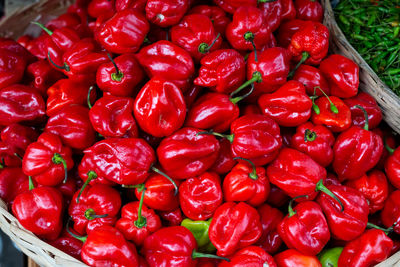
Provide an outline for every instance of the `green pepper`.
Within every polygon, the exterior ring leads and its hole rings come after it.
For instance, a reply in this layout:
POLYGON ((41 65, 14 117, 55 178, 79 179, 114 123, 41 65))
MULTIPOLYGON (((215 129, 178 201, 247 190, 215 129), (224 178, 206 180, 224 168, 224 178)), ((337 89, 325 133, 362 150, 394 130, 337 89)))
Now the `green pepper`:
POLYGON ((211 221, 211 217, 209 220, 205 221, 194 221, 190 219, 186 218, 181 222, 181 226, 183 226, 189 230, 191 231, 197 242, 198 248, 199 251, 204 252, 214 252, 216 249, 209 239, 208 230, 209 232, 209 228, 211 221))
POLYGON ((344 248, 342 247, 336 247, 334 248, 326 249, 321 252, 318 256, 320 262, 322 266, 323 267, 337 267, 338 265, 338 260, 340 256, 340 255, 344 248))

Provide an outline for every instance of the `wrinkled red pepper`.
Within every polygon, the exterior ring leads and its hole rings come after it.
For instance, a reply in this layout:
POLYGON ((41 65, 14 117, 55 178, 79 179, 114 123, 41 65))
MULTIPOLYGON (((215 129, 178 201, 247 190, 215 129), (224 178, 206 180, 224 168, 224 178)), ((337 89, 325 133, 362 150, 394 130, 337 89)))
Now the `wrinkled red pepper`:
POLYGON ((274 1, 267 1, 264 3, 259 3, 258 8, 262 11, 265 23, 268 25, 269 29, 273 32, 278 29, 282 19, 282 15, 283 9, 281 0, 276 0, 274 1))
POLYGON ((148 0, 146 4, 146 18, 152 23, 162 27, 166 27, 178 24, 187 11, 189 7, 189 1, 185 0, 171 1, 173 0, 148 0))
POLYGON ((398 235, 400 232, 400 208, 399 210, 400 204, 400 190, 396 190, 391 193, 387 199, 384 204, 384 207, 381 213, 380 217, 384 226, 388 227, 392 227, 392 225, 394 230, 398 235))
POLYGON ((221 139, 219 140, 220 148, 219 155, 213 166, 209 170, 215 172, 218 174, 225 174, 229 172, 234 166, 236 162, 233 158, 233 156, 231 150, 231 145, 228 139, 221 139))
POLYGON ((8 205, 12 205, 13 202, 16 197, 21 194, 29 191, 29 186, 28 177, 23 172, 21 168, 4 168, 0 170, 0 199, 7 203, 8 205))
POLYGON ((311 21, 322 22, 324 10, 318 0, 294 0, 294 4, 296 11, 296 18, 298 19, 307 20, 311 21))
POLYGON ((282 240, 280 236, 277 231, 277 227, 284 217, 284 214, 279 210, 267 204, 263 204, 256 209, 260 215, 260 219, 262 227, 262 234, 260 238, 256 244, 266 251, 267 253, 274 254, 277 252, 282 244, 282 240))
POLYGON ((290 267, 294 266, 299 267, 322 267, 321 263, 320 262, 316 256, 305 255, 301 253, 294 249, 288 249, 274 256, 275 261, 279 267, 290 267))
POLYGON ((324 77, 322 73, 319 69, 312 66, 306 65, 301 65, 296 71, 294 74, 293 79, 301 83, 305 86, 307 94, 311 96, 315 94, 318 96, 323 96, 322 90, 324 92, 328 95, 330 94, 330 89, 327 81, 324 77), (313 89, 318 86, 321 90, 316 90, 313 89))
POLYGON ((385 164, 385 170, 387 177, 391 183, 392 184, 397 188, 399 189, 400 187, 400 148, 399 146, 396 150, 391 149, 389 153, 393 153, 387 158, 387 160, 385 164))
POLYGON ((252 266, 262 266, 277 267, 277 266, 272 256, 270 255, 261 248, 256 246, 249 246, 238 251, 230 257, 230 262, 223 261, 217 266, 222 267, 231 267, 252 266))
POLYGON ((227 26, 230 22, 230 20, 227 16, 223 9, 217 6, 203 5, 197 5, 188 11, 188 14, 201 14, 206 16, 210 18, 213 24, 215 31, 223 36, 225 35, 225 31, 227 26))

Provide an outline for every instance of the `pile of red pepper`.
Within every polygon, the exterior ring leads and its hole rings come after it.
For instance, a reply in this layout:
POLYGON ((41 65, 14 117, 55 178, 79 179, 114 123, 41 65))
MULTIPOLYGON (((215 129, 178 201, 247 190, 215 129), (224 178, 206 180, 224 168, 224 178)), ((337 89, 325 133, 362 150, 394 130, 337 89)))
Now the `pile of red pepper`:
POLYGON ((352 60, 340 55, 328 55, 329 31, 322 23, 323 11, 319 2, 314 0, 213 0, 77 0, 66 13, 44 24, 35 21, 33 26, 44 29, 39 37, 25 35, 16 40, 0 38, 0 198, 8 203, 21 225, 52 245, 92 266, 307 266, 371 266, 386 259, 400 248, 400 157, 399 138, 382 121, 382 111, 371 96, 358 90, 360 69, 352 60))

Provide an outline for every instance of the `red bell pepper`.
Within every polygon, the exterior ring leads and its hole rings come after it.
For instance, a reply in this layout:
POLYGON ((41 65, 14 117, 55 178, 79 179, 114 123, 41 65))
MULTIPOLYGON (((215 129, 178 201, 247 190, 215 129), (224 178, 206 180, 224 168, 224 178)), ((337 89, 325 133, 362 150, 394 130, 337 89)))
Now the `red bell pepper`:
POLYGON ((400 187, 400 147, 399 147, 395 150, 391 149, 389 153, 391 152, 392 153, 388 158, 385 164, 385 170, 387 177, 391 183, 393 185, 397 188, 399 189, 400 187))
POLYGON ((48 242, 50 245, 58 249, 79 260, 81 260, 81 255, 80 257, 82 246, 83 245, 81 241, 73 237, 65 230, 64 230, 58 238, 54 240, 48 242))
POLYGON ((227 26, 230 22, 230 20, 227 16, 223 9, 217 6, 203 5, 197 5, 188 11, 188 14, 201 14, 206 16, 210 18, 214 27, 215 31, 223 36, 225 35, 225 31, 227 26))
POLYGON ((45 128, 45 132, 49 132, 60 136, 61 139, 64 144, 74 149, 81 150, 85 149, 92 145, 95 141, 95 132, 91 124, 89 117, 89 109, 85 107, 78 105, 72 105, 65 107, 56 113, 51 117, 48 120, 45 128))
POLYGON ((96 39, 107 51, 118 54, 129 53, 134 53, 138 51, 149 31, 149 24, 143 14, 133 9, 127 9, 115 13, 113 17, 108 20, 97 29, 95 33, 96 39))
POLYGON ((140 188, 142 195, 139 202, 131 202, 122 207, 121 217, 116 224, 116 228, 120 230, 123 234, 127 240, 132 240, 137 246, 141 246, 146 238, 152 233, 156 232, 157 230, 161 228, 161 221, 158 215, 153 210, 146 207, 143 203, 146 188, 144 186, 140 188))
POLYGON ((66 146, 64 146, 60 138, 56 135, 49 133, 42 133, 36 142, 32 143, 27 147, 22 163, 23 172, 27 175, 32 177, 38 184, 49 186, 54 186, 62 182, 67 180, 67 172, 73 167, 74 163, 72 159, 72 152, 70 148, 66 146))
POLYGON ((221 93, 230 93, 237 89, 245 80, 246 71, 245 67, 246 65, 243 57, 236 50, 230 49, 220 49, 209 54, 202 58, 198 77, 193 81, 197 85, 207 87, 214 91, 221 93))
POLYGON ((89 118, 94 129, 104 137, 138 137, 138 129, 133 115, 134 101, 132 98, 126 97, 119 97, 111 95, 106 95, 97 100, 89 112, 89 118))
POLYGON ((268 25, 264 23, 264 19, 263 14, 261 10, 255 7, 249 6, 241 6, 234 11, 232 22, 227 26, 226 31, 226 35, 227 39, 233 48, 240 50, 253 50, 260 49, 267 43, 270 32, 268 25))
POLYGON ((45 35, 43 34, 34 39, 32 36, 28 35, 23 35, 16 41, 20 44, 27 50, 35 57, 38 59, 43 60, 47 58, 47 47, 46 43, 48 38, 50 38, 49 35, 45 35))
POLYGON ((0 37, 0 49, 4 49, 11 53, 17 54, 19 55, 26 60, 26 63, 29 64, 35 62, 37 59, 23 46, 18 42, 14 41, 13 39, 0 37))
POLYGON ((311 114, 312 100, 306 95, 305 88, 299 81, 288 81, 276 91, 272 93, 262 95, 258 100, 258 104, 264 115, 265 115, 273 119, 281 126, 290 127, 297 126, 306 122, 310 118, 311 114))
POLYGON ((256 209, 243 202, 236 203, 232 202, 226 202, 219 207, 215 212, 209 228, 209 237, 211 242, 217 249, 217 255, 224 256, 230 255, 239 249, 255 244, 261 236, 262 229, 260 221, 260 217, 256 209))
POLYGON ((118 214, 121 207, 121 198, 119 192, 115 189, 105 185, 97 184, 92 186, 88 185, 82 190, 75 192, 68 210, 68 213, 71 217, 74 224, 73 229, 80 234, 89 234, 98 227, 106 225, 112 226, 116 223, 118 214))
POLYGON ((101 16, 107 19, 112 17, 114 15, 115 11, 114 4, 115 0, 92 0, 87 7, 87 11, 90 16, 94 18, 97 18, 101 16))
POLYGON ((368 120, 369 128, 372 129, 376 128, 382 120, 382 113, 380 108, 372 96, 364 92, 360 92, 358 95, 351 98, 343 99, 344 103, 350 108, 351 112, 353 125, 359 126, 364 128, 365 122, 364 114, 361 109, 357 108, 356 105, 363 107, 367 111, 368 115, 368 120))
POLYGON ((32 123, 39 122, 43 121, 45 113, 45 103, 40 93, 33 88, 27 86, 16 84, 0 89, 0 106, 2 107, 0 110, 0 126, 6 126, 15 123, 32 123))
POLYGON ((399 210, 400 204, 400 190, 394 190, 389 196, 385 202, 384 205, 383 209, 380 215, 382 215, 380 217, 384 226, 388 227, 392 227, 392 225, 394 230, 398 235, 400 232, 400 208, 399 210))
POLYGON ((21 168, 2 168, 0 171, 0 199, 4 201, 7 205, 12 205, 14 200, 18 195, 29 191, 29 186, 28 177, 23 172, 21 168))
POLYGON ((190 87, 190 83, 195 70, 193 60, 188 52, 171 42, 162 40, 147 46, 140 50, 136 56, 139 62, 145 70, 147 74, 150 78, 158 76, 174 83, 184 92, 190 87), (164 66, 161 68, 158 66, 164 66))
POLYGON ((277 267, 277 266, 272 256, 270 255, 261 248, 256 246, 249 246, 238 251, 230 257, 230 262, 223 261, 217 266, 222 267, 231 267, 252 266, 262 266, 277 267))
POLYGON ((207 172, 197 177, 190 178, 186 180, 180 185, 179 190, 179 195, 180 207, 185 215, 189 218, 193 220, 206 220, 212 217, 216 209, 222 204, 223 196, 221 188, 221 182, 219 176, 216 174, 211 172, 207 172))
POLYGON ((282 20, 291 20, 295 18, 296 16, 296 10, 294 5, 293 0, 281 0, 282 6, 282 20))
MULTIPOLYGON (((303 28, 303 27, 306 23, 307 22, 303 20, 294 19, 286 21, 285 21, 280 24, 280 26, 277 31, 277 41, 280 46, 286 48, 290 45, 292 37, 296 32, 303 28)), ((281 0, 282 3, 288 0, 281 0)))
POLYGON ((292 136, 291 143, 291 147, 300 151, 306 154, 319 164, 324 167, 328 166, 333 160, 333 151, 332 147, 335 141, 335 139, 331 131, 322 125, 315 125, 311 122, 307 122, 297 127, 296 133, 292 136))
POLYGON ((294 249, 288 249, 274 256, 274 259, 276 263, 279 267, 290 267, 294 266, 299 267, 322 267, 321 263, 320 262, 316 256, 305 255, 301 253, 294 249))
POLYGON ((362 234, 367 226, 369 210, 368 204, 362 193, 352 188, 345 186, 331 185, 326 187, 342 202, 342 209, 337 200, 336 200, 324 193, 320 194, 317 199, 317 201, 320 205, 326 217, 332 237, 339 240, 343 240, 347 241, 352 240, 362 234))
POLYGON ((266 251, 267 253, 274 254, 277 252, 282 244, 282 240, 280 236, 277 231, 277 227, 279 223, 283 220, 284 214, 279 210, 267 204, 263 204, 256 209, 260 215, 260 219, 262 227, 262 234, 260 238, 256 244, 266 251))
POLYGON ((293 79, 301 83, 305 86, 307 94, 311 96, 315 94, 318 96, 323 96, 323 95, 322 91, 326 93, 328 96, 330 93, 330 89, 327 81, 322 74, 322 73, 319 69, 312 66, 306 65, 301 65, 296 71, 294 74, 293 79), (321 90, 314 90, 315 86, 321 88, 321 90))
POLYGON ((341 55, 335 54, 331 55, 322 61, 319 68, 327 80, 330 86, 330 91, 331 95, 343 98, 349 98, 357 95, 358 91, 359 81, 359 69, 358 65, 351 60, 341 55))
POLYGON ((289 248, 293 248, 306 255, 315 255, 322 251, 324 247, 328 242, 330 238, 330 233, 327 222, 322 211, 320 206, 315 202, 311 201, 301 202, 293 210, 292 207, 293 198, 289 204, 288 214, 278 225, 277 230, 280 236, 289 248))
POLYGON ((48 240, 53 240, 58 237, 62 229, 63 205, 63 198, 61 193, 56 189, 47 186, 34 188, 31 179, 29 185, 29 191, 20 194, 16 197, 12 206, 12 211, 22 226, 39 237, 48 240))
POLYGON ((108 92, 112 95, 117 96, 132 96, 136 91, 136 86, 141 83, 144 78, 144 72, 133 54, 123 54, 113 59, 110 57, 111 62, 105 63, 99 66, 97 70, 96 77, 96 82, 99 88, 104 92, 108 92))
POLYGON ((219 150, 219 144, 215 136, 199 134, 202 130, 187 127, 179 130, 172 135, 166 138, 162 141, 157 149, 157 155, 161 165, 168 175, 169 175, 173 178, 182 179, 200 175, 209 169, 217 159, 219 150))
POLYGON ((282 13, 283 9, 281 0, 278 0, 274 1, 267 1, 263 3, 259 3, 258 8, 262 11, 264 19, 264 21, 268 26, 271 32, 273 32, 278 29, 282 19, 282 13))
POLYGON ((216 172, 218 174, 225 174, 229 172, 234 166, 236 163, 233 157, 231 150, 231 145, 228 139, 220 139, 219 141, 220 147, 219 154, 217 159, 214 164, 210 169, 210 171, 216 172))
POLYGON ((186 105, 182 93, 177 86, 173 83, 161 78, 155 77, 145 84, 136 97, 134 105, 134 111, 135 117, 141 129, 147 133, 157 137, 169 136, 180 128, 181 128, 184 122, 186 114, 186 105))
POLYGON ((187 11, 189 7, 189 1, 185 0, 171 1, 173 0, 148 0, 146 6, 146 17, 150 22, 162 27, 166 27, 174 25, 179 23, 187 11))
POLYGON ((338 266, 349 267, 364 267, 373 266, 383 261, 389 257, 391 250, 393 246, 393 241, 386 235, 384 231, 376 229, 370 229, 365 232, 359 237, 351 242, 347 243, 339 257, 338 266))
POLYGON ((311 21, 321 22, 322 24, 324 10, 318 0, 294 0, 294 4, 296 11, 296 18, 299 19, 311 21))
POLYGON ((60 112, 63 108, 74 104, 79 105, 86 106, 89 96, 89 101, 93 102, 96 98, 96 91, 92 89, 89 93, 90 84, 85 83, 81 82, 77 82, 70 79, 63 79, 59 80, 47 89, 47 96, 48 94, 46 114, 51 117, 60 112))
POLYGON ((389 193, 389 187, 387 179, 384 173, 378 170, 372 170, 372 171, 364 175, 358 179, 352 180, 347 181, 345 185, 353 188, 361 192, 367 200, 369 207, 369 213, 372 214, 382 209, 387 198, 389 193))
POLYGON ((264 167, 255 167, 253 163, 245 159, 239 158, 234 158, 245 162, 244 163, 240 163, 235 166, 225 177, 222 184, 224 195, 224 200, 228 202, 233 201, 237 202, 241 201, 245 202, 250 205, 254 206, 258 206, 265 202, 268 196, 270 188, 268 179, 266 176, 264 167))

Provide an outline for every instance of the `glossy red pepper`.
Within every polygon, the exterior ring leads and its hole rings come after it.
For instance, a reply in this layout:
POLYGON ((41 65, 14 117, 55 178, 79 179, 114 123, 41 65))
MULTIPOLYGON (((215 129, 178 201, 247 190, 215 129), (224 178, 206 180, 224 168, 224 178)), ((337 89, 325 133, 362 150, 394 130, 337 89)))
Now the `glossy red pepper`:
POLYGON ((322 23, 323 18, 323 14, 324 12, 322 7, 318 0, 294 0, 294 4, 296 11, 296 18, 304 20, 320 22, 322 23))
POLYGON ((159 211, 158 213, 163 220, 163 225, 172 226, 179 226, 183 220, 184 219, 184 215, 182 213, 180 208, 177 208, 177 209, 170 211, 159 211))
POLYGON ((11 147, 7 144, 6 143, 1 141, 0 144, 0 169, 6 167, 20 167, 22 163, 21 159, 17 156, 20 156, 15 148, 16 147, 11 147))
POLYGON ((180 128, 184 122, 186 114, 186 105, 182 93, 177 86, 173 83, 161 78, 155 77, 145 84, 136 97, 134 105, 134 111, 135 117, 141 129, 147 133, 157 137, 169 136, 180 128))
POLYGON ((96 99, 96 91, 94 90, 89 91, 91 85, 83 82, 77 82, 68 78, 59 80, 47 89, 47 96, 48 94, 46 113, 50 118, 59 112, 64 108, 74 104, 78 105, 87 106, 88 97, 91 102, 96 99))
POLYGON ((189 1, 185 0, 171 1, 173 0, 148 0, 145 8, 146 12, 146 17, 150 22, 162 27, 166 27, 174 25, 179 23, 187 11, 189 7, 189 1))
POLYGON ((36 38, 31 37, 33 36, 28 35, 24 35, 20 37, 17 41, 27 50, 34 56, 38 59, 39 59, 43 60, 47 58, 47 48, 46 44, 47 40, 45 39, 51 38, 47 35, 42 34, 36 38))
POLYGON ((315 125, 311 122, 307 122, 297 127, 296 133, 292 136, 291 143, 291 147, 300 151, 306 154, 319 164, 324 167, 328 166, 333 160, 333 149, 332 149, 335 139, 331 131, 322 125, 315 125))
POLYGON ((253 50, 260 49, 267 43, 270 32, 270 30, 264 22, 263 14, 261 10, 255 7, 249 6, 242 6, 234 11, 232 22, 227 26, 226 31, 226 36, 228 40, 232 47, 238 50, 253 50))
POLYGON ((338 266, 349 267, 365 267, 372 266, 381 262, 388 258, 390 254, 391 250, 393 246, 393 241, 386 235, 384 231, 376 229, 369 229, 358 238, 348 243, 344 248, 339 257, 338 266))
POLYGON ((186 127, 179 130, 172 135, 166 138, 162 141, 157 149, 157 155, 161 165, 168 175, 169 175, 173 178, 179 179, 183 179, 195 176, 200 175, 209 169, 217 159, 219 151, 219 144, 217 140, 214 136, 201 134, 199 129, 186 127))
POLYGON ((209 170, 220 174, 225 174, 229 172, 234 166, 236 162, 233 158, 230 141, 226 139, 221 139, 219 140, 220 148, 219 155, 213 166, 209 170))
POLYGON ((265 202, 268 196, 270 188, 268 179, 266 176, 264 167, 255 167, 251 161, 245 162, 248 160, 241 159, 241 161, 246 161, 243 163, 238 163, 225 177, 223 181, 223 186, 224 200, 228 202, 231 201, 239 202, 241 201, 245 202, 250 205, 254 206, 258 206, 265 202))
POLYGON ((45 103, 40 93, 33 88, 27 86, 16 84, 0 89, 0 106, 2 107, 0 110, 0 126, 6 126, 15 123, 29 123, 40 122, 44 119, 45 111, 45 103))
POLYGON ((61 140, 57 135, 49 133, 42 133, 36 142, 32 143, 27 147, 22 163, 23 172, 27 175, 32 177, 38 184, 49 186, 54 186, 67 179, 67 171, 73 167, 74 163, 72 159, 72 152, 70 148, 66 146, 64 146, 61 140))
POLYGON ((4 38, 0 37, 0 49, 4 49, 11 53, 14 53, 19 55, 26 60, 27 64, 28 64, 32 63, 36 61, 36 58, 23 46, 18 42, 10 38, 4 38))
POLYGON ((39 237, 48 240, 53 240, 58 237, 62 229, 63 205, 63 198, 61 193, 57 190, 51 187, 43 187, 33 188, 33 184, 30 183, 28 192, 21 193, 16 197, 12 206, 12 212, 22 226, 39 237))
POLYGON ((91 124, 89 117, 89 109, 85 107, 78 105, 70 105, 72 106, 67 106, 62 109, 49 118, 46 125, 45 130, 46 131, 60 136, 61 139, 64 144, 74 149, 81 150, 85 149, 92 145, 95 141, 95 132, 91 124))
POLYGON ((96 82, 100 89, 104 92, 108 92, 112 95, 117 96, 133 96, 136 90, 136 86, 144 79, 144 72, 133 54, 123 54, 113 59, 108 63, 104 63, 97 68, 96 78, 96 82))
POLYGON ((369 213, 372 214, 382 209, 387 198, 389 193, 389 187, 387 179, 384 173, 377 170, 373 170, 358 179, 348 181, 345 185, 353 188, 361 192, 367 200, 369 207, 369 213))
POLYGON ((23 157, 26 149, 27 149, 28 145, 37 140, 39 134, 34 128, 17 124, 11 124, 3 129, 1 132, 1 140, 11 151, 15 151, 17 157, 23 157))
POLYGON ((264 21, 268 26, 271 32, 273 32, 278 29, 282 19, 282 15, 283 9, 281 0, 278 0, 274 1, 267 1, 264 3, 259 3, 258 8, 262 11, 264 19, 264 21))
POLYGON ((277 267, 277 266, 272 256, 270 255, 261 248, 256 246, 249 246, 238 251, 230 257, 230 262, 224 261, 217 266, 222 267, 230 267, 251 266, 261 266, 266 265, 270 267, 277 267))
POLYGON ((94 129, 104 137, 138 137, 138 129, 133 115, 134 103, 134 99, 127 97, 119 97, 110 95, 106 95, 97 100, 89 112, 89 118, 94 129))
POLYGON ((400 232, 400 208, 399 210, 400 204, 400 190, 394 190, 389 196, 385 202, 384 205, 383 209, 380 215, 382 215, 380 217, 384 226, 388 227, 392 227, 392 225, 394 230, 398 235, 400 232))
POLYGON ((289 209, 288 214, 280 223, 277 228, 278 233, 288 247, 298 250, 301 253, 308 255, 315 255, 322 251, 324 247, 328 242, 330 238, 330 233, 327 222, 322 211, 320 206, 315 202, 309 201, 299 203, 293 210, 292 207, 292 203, 289 204, 289 209))
POLYGON ((29 191, 29 186, 28 177, 23 172, 21 168, 2 168, 0 171, 0 199, 4 201, 7 205, 12 205, 14 200, 18 195, 29 191))
POLYGON ((284 214, 279 210, 267 204, 263 204, 256 209, 260 215, 260 219, 262 227, 262 234, 256 245, 260 246, 264 250, 268 253, 275 254, 279 249, 282 244, 282 240, 280 236, 277 231, 277 227, 284 217, 284 214))
POLYGON ((81 258, 80 254, 81 254, 82 245, 83 245, 81 241, 71 236, 68 232, 64 230, 60 236, 56 239, 48 242, 50 245, 60 250, 77 259, 80 260, 81 258))
POLYGON ((306 65, 301 65, 296 71, 294 74, 293 79, 301 83, 305 86, 307 94, 311 96, 315 94, 318 96, 323 96, 323 94, 321 90, 326 93, 328 96, 330 93, 330 89, 327 81, 322 74, 322 73, 319 69, 312 66, 306 65), (313 88, 318 87, 322 89, 320 90, 313 90, 315 89, 313 88))
POLYGON ((183 94, 184 97, 187 109, 191 108, 191 107, 194 102, 204 90, 204 88, 194 84, 183 94))
POLYGON ((56 29, 62 28, 65 27, 73 27, 80 24, 81 22, 79 16, 73 13, 63 13, 57 17, 52 19, 48 22, 47 21, 46 26, 49 30, 53 31, 56 29))
POLYGON ((113 16, 115 12, 114 5, 115 0, 92 0, 87 7, 87 11, 90 16, 94 18, 98 18, 98 17, 102 16, 108 19, 109 18, 113 16))
POLYGON ((121 207, 121 198, 119 192, 114 188, 101 184, 97 184, 92 186, 88 185, 82 190, 84 191, 79 190, 75 192, 68 210, 68 213, 71 217, 74 224, 73 228, 80 234, 89 234, 98 227, 106 225, 112 226, 116 223, 118 214, 121 207))
POLYGON ((327 80, 330 86, 330 91, 331 95, 343 98, 349 98, 357 95, 358 91, 359 81, 359 69, 358 65, 351 60, 341 55, 333 54, 328 57, 321 62, 319 68, 327 80))
POLYGON ((230 22, 230 20, 227 16, 223 9, 217 6, 203 5, 197 5, 188 11, 188 14, 201 14, 206 16, 210 18, 214 27, 215 31, 223 36, 225 35, 225 31, 227 26, 230 22))
POLYGON ((279 267, 290 267, 294 266, 301 267, 322 267, 321 263, 320 262, 316 256, 305 255, 301 253, 294 249, 288 249, 274 256, 275 261, 279 267))
POLYGON ((338 202, 334 199, 326 194, 322 193, 318 196, 317 201, 320 205, 326 217, 332 237, 339 240, 343 240, 347 241, 352 240, 362 234, 367 226, 369 210, 368 204, 362 193, 352 188, 345 186, 331 185, 326 187, 341 201, 344 208, 342 209, 338 202))
POLYGON ((0 88, 4 88, 11 85, 18 83, 22 80, 27 63, 27 59, 22 56, 21 54, 16 51, 12 51, 12 50, 5 47, 0 47, 0 59, 1 63, 0 70, 0 88))
POLYGON ((243 202, 236 203, 232 202, 224 202, 215 212, 209 228, 209 237, 211 242, 217 249, 217 255, 224 256, 230 255, 239 249, 249 246, 257 242, 257 241, 261 236, 262 226, 261 228, 260 217, 256 209, 243 202))
POLYGON ((147 46, 140 50, 136 56, 139 62, 145 70, 147 74, 150 78, 158 76, 174 83, 180 88, 182 92, 186 91, 190 87, 190 83, 195 71, 193 60, 188 52, 171 42, 162 40, 147 46))
POLYGON ((281 0, 282 4, 282 20, 290 20, 295 19, 296 15, 296 10, 294 5, 293 0, 281 0))
POLYGON ((145 0, 115 0, 115 7, 116 11, 121 11, 127 9, 134 9, 142 13, 145 13, 145 8, 147 1, 145 0))
POLYGON ((113 17, 108 20, 96 30, 95 36, 97 41, 109 52, 120 54, 125 53, 134 53, 138 51, 149 31, 149 24, 143 14, 133 9, 127 9, 115 13, 113 17))
MULTIPOLYGON (((290 45, 292 37, 296 32, 303 28, 306 23, 307 22, 303 20, 293 19, 291 20, 283 21, 277 31, 277 35, 276 36, 279 46, 287 48, 290 45)), ((280 0, 283 1, 285 0, 280 0)))
POLYGON ((393 153, 388 157, 386 162, 385 165, 385 170, 387 177, 391 183, 393 185, 397 188, 399 189, 400 187, 400 148, 399 146, 396 150, 392 151, 392 150, 389 152, 393 153))
MULTIPOLYGON (((213 2, 221 8, 226 12, 232 14, 234 14, 235 11, 242 6, 249 6, 256 7, 257 5, 257 1, 255 0, 214 0, 213 2)), ((264 1, 259 1, 262 2, 264 1)))
POLYGON ((179 190, 179 195, 180 207, 185 215, 192 220, 206 220, 212 217, 215 211, 222 203, 223 199, 223 195, 221 187, 221 180, 217 174, 211 172, 207 172, 197 177, 190 178, 181 183, 179 190))
MULTIPOLYGON (((381 157, 377 165, 376 166, 377 169, 384 170, 386 162, 389 156, 394 152, 394 148, 396 148, 398 144, 398 140, 397 136, 392 130, 390 127, 382 125, 381 127, 373 129, 373 131, 381 137, 384 143, 385 148, 382 153, 381 157)), ((387 174, 388 176, 388 171, 385 171, 387 174)), ((394 184, 394 182, 391 183, 394 184)))
POLYGON ((305 88, 299 81, 289 81, 273 93, 261 95, 258 100, 258 104, 264 115, 265 115, 273 119, 281 126, 290 127, 297 126, 306 122, 310 118, 311 114, 312 100, 306 95, 305 88))

